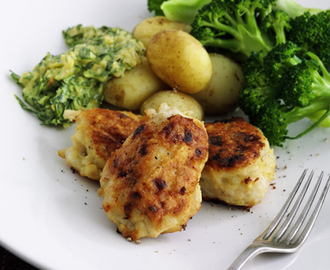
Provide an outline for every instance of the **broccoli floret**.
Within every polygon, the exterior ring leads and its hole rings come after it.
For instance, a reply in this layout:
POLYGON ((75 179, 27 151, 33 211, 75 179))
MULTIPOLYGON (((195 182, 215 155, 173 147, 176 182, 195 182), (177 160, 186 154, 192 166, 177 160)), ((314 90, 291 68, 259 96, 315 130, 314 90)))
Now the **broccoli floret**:
POLYGON ((164 13, 162 9, 161 10, 161 6, 163 3, 164 2, 168 1, 166 0, 148 0, 147 5, 149 12, 154 12, 155 16, 164 16, 164 13))
POLYGON ((271 13, 273 5, 275 5, 276 0, 220 0, 214 0, 209 4, 204 6, 198 13, 191 26, 192 27, 191 34, 203 44, 207 49, 212 48, 218 48, 228 50, 243 57, 243 61, 247 59, 253 51, 257 52, 261 50, 267 52, 277 45, 277 39, 281 42, 285 41, 284 29, 288 26, 285 20, 289 20, 289 17, 274 14, 274 16, 266 16, 271 13), (282 35, 280 38, 275 35, 282 35), (276 23, 276 27, 271 26, 276 23), (279 29, 282 25, 283 29, 279 29))
POLYGON ((261 21, 260 28, 264 31, 268 33, 268 35, 272 38, 273 36, 273 42, 274 44, 278 44, 285 43, 287 40, 286 36, 286 32, 290 30, 291 28, 289 15, 285 12, 280 10, 275 10, 266 16, 266 18, 261 21))
POLYGON ((261 82, 255 81, 254 84, 252 83, 241 89, 239 97, 239 103, 242 110, 250 117, 257 115, 264 106, 266 101, 275 99, 277 94, 277 88, 270 85, 265 82, 261 82))
POLYGON ((243 67, 243 71, 244 77, 245 82, 240 90, 238 97, 238 101, 242 110, 251 117, 252 116, 259 113, 259 111, 264 105, 267 100, 272 100, 276 98, 278 89, 276 85, 272 84, 269 77, 266 74, 263 65, 264 56, 262 50, 256 53, 254 51, 245 63, 243 67))
POLYGON ((301 53, 302 49, 291 42, 280 44, 272 49, 266 56, 262 50, 256 53, 252 52, 252 53, 243 66, 243 71, 245 83, 240 90, 238 98, 241 109, 249 116, 259 113, 260 108, 264 106, 264 103, 268 100, 273 100, 279 98, 280 93, 279 88, 279 82, 284 72, 290 67, 296 65, 302 61, 296 55, 301 53))
POLYGON ((278 84, 279 81, 288 68, 296 65, 302 62, 301 61, 300 57, 304 52, 302 48, 291 42, 286 42, 288 43, 283 43, 276 46, 264 57, 263 63, 263 67, 267 76, 272 80, 272 83, 278 84))
POLYGON ((330 110, 329 108, 330 100, 318 100, 312 104, 306 107, 297 107, 290 109, 277 100, 268 100, 264 105, 258 114, 250 117, 250 123, 260 128, 261 129, 271 145, 276 146, 283 146, 283 142, 287 139, 297 139, 301 137, 312 130, 316 127, 330 115, 330 110), (320 110, 324 110, 323 115, 318 118, 317 121, 308 128, 297 135, 293 137, 288 135, 288 125, 291 123, 296 122, 302 119, 311 115, 320 110))
POLYGON ((287 125, 292 122, 290 115, 286 115, 286 107, 282 105, 276 100, 268 100, 257 114, 249 116, 249 120, 251 124, 256 126, 260 128, 265 136, 269 140, 270 145, 277 146, 282 146, 282 143, 286 140, 288 132, 287 125))
POLYGON ((261 75, 263 71, 264 60, 265 54, 263 51, 260 51, 256 52, 252 52, 251 54, 245 63, 242 65, 244 77, 246 82, 251 80, 252 81, 256 80, 256 78, 260 77, 260 73, 261 75))
POLYGON ((302 136, 319 125, 330 127, 330 120, 328 117, 330 114, 330 75, 320 60, 315 54, 308 52, 291 42, 287 42, 276 46, 266 55, 262 52, 254 53, 248 58, 244 66, 245 78, 245 82, 239 93, 238 101, 241 108, 249 118, 250 122, 261 129, 271 144, 280 146, 287 139, 295 139, 302 136), (306 117, 315 122, 309 128, 294 137, 289 137, 287 127, 291 123, 306 117))
POLYGON ((312 15, 310 12, 307 12, 302 15, 292 19, 290 23, 291 27, 287 33, 287 40, 295 43, 303 48, 316 54, 321 60, 327 69, 330 69, 330 10, 329 10, 312 15))
POLYGON ((313 103, 315 99, 330 99, 330 74, 325 68, 321 60, 314 54, 310 52, 306 52, 305 57, 301 63, 289 69, 284 73, 280 83, 280 87, 282 92, 282 97, 287 106, 294 107, 298 106, 302 107, 307 106, 313 103), (312 59, 307 59, 308 56, 312 59))
POLYGON ((192 23, 199 9, 200 9, 205 5, 211 2, 211 0, 170 0, 166 1, 162 1, 165 2, 161 5, 161 9, 166 17, 170 20, 173 21, 177 21, 187 23, 192 23))
POLYGON ((311 12, 309 13, 315 14, 323 10, 316 8, 310 8, 302 6, 297 3, 293 0, 277 0, 276 3, 276 5, 272 8, 285 11, 291 18, 294 18, 303 14, 306 12, 311 12))

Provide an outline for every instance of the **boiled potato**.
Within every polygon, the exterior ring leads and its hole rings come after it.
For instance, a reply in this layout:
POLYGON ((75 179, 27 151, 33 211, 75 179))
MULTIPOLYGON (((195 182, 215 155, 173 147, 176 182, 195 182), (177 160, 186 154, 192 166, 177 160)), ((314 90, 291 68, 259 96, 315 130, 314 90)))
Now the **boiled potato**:
POLYGON ((212 72, 212 66, 210 58, 207 52, 200 42, 189 34, 181 30, 163 30, 156 33, 150 40, 146 53, 150 66, 157 75, 160 78, 170 86, 179 91, 187 93, 195 93, 204 89, 211 78, 212 72))
POLYGON ((168 86, 161 80, 157 77, 150 67, 147 60, 145 56, 141 56, 141 64, 138 65, 133 69, 129 71, 126 71, 123 77, 115 78, 110 79, 105 85, 103 90, 104 100, 109 103, 115 106, 129 110, 136 110, 140 109, 141 104, 150 96, 160 90, 168 89, 168 86))
POLYGON ((192 95, 202 106, 206 115, 219 115, 227 113, 235 109, 238 105, 238 97, 239 91, 243 84, 244 78, 241 66, 235 62, 231 59, 222 55, 214 53, 209 54, 212 64, 212 69, 213 71, 211 79, 208 85, 201 91, 197 93, 192 95))
POLYGON ((145 46, 147 48, 149 41, 154 34, 162 30, 170 29, 174 29, 181 30, 187 32, 189 32, 191 27, 187 24, 184 23, 171 21, 164 16, 158 16, 150 18, 149 18, 143 21, 136 26, 133 31, 133 37, 141 41, 145 46))
POLYGON ((165 91, 161 91, 154 94, 147 99, 142 105, 140 111, 141 114, 144 115, 144 111, 148 109, 154 109, 157 111, 159 107, 162 103, 166 103, 170 107, 175 107, 184 113, 189 112, 193 113, 190 116, 194 117, 200 120, 204 120, 204 113, 202 108, 200 104, 193 98, 191 96, 181 92, 170 90, 165 91))

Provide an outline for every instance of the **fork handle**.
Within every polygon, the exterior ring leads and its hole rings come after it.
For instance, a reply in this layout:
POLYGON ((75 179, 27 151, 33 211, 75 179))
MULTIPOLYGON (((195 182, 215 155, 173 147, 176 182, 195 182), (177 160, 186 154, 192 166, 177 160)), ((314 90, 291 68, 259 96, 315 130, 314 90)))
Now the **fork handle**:
POLYGON ((248 246, 237 258, 231 265, 228 269, 229 270, 239 270, 250 260, 256 256, 261 253, 268 252, 270 251, 270 249, 264 246, 255 244, 251 244, 253 245, 248 246))

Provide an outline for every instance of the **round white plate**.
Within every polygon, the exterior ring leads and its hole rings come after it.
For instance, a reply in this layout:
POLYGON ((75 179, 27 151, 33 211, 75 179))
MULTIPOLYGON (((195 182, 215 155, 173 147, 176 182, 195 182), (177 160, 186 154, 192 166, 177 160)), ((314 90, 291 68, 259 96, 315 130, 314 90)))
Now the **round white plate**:
MULTIPOLYGON (((57 155, 57 151, 72 144, 70 137, 74 132, 74 126, 67 129, 42 126, 34 115, 22 110, 15 99, 14 94, 21 96, 21 88, 10 79, 10 69, 19 74, 31 70, 47 53, 58 54, 67 49, 62 38, 62 31, 77 24, 101 26, 118 26, 131 31, 137 23, 150 16, 146 0, 128 0, 124 1, 108 0, 80 1, 75 0, 67 1, 21 0, 21 1, 0 1, 1 57, 0 63, 1 157, 0 194, 0 244, 33 265, 45 269, 226 269, 239 254, 246 247, 267 227, 281 207, 304 168, 315 168, 317 176, 322 169, 329 174, 330 146, 330 130, 318 128, 301 139, 289 142, 282 148, 275 148, 278 165, 277 177, 273 182, 275 190, 271 186, 263 202, 252 208, 250 212, 237 208, 204 202, 200 211, 188 224, 186 231, 163 235, 155 239, 142 239, 140 246, 126 241, 121 235, 117 234, 115 225, 110 222, 101 208, 101 200, 97 195, 98 184, 73 173, 65 161, 57 155)), ((328 198, 309 238, 303 247, 297 253, 288 255, 261 255, 248 264, 247 269, 326 269, 330 262, 329 252, 330 231, 330 199, 328 198)), ((296 1, 302 4, 323 8, 330 8, 328 0, 304 1, 296 1)), ((292 126, 294 131, 308 122, 303 121, 292 126)))

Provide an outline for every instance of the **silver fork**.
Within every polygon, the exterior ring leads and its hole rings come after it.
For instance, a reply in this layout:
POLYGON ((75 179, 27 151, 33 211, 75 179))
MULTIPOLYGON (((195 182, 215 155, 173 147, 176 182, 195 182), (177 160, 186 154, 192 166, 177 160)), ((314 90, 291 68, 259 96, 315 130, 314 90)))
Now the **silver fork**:
POLYGON ((305 219, 307 216, 321 183, 324 173, 322 172, 303 210, 290 231, 289 227, 293 221, 313 177, 314 171, 311 172, 302 190, 289 214, 287 214, 288 210, 304 179, 308 169, 305 169, 298 182, 294 188, 286 202, 276 217, 270 225, 259 237, 254 240, 253 244, 245 249, 228 269, 229 270, 239 270, 250 260, 260 253, 268 252, 285 253, 291 253, 296 251, 303 245, 311 231, 314 224, 320 211, 328 191, 330 183, 330 175, 326 183, 319 199, 304 229, 301 229, 305 219))

